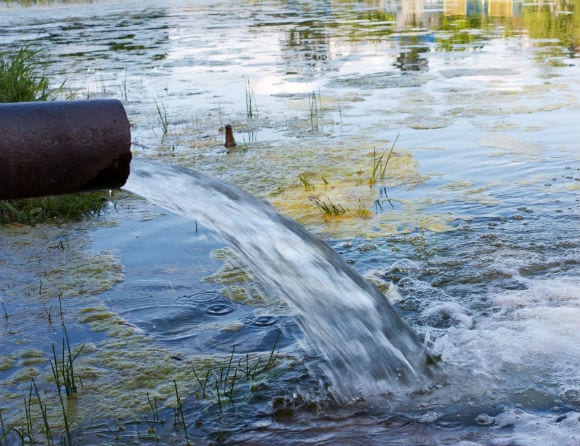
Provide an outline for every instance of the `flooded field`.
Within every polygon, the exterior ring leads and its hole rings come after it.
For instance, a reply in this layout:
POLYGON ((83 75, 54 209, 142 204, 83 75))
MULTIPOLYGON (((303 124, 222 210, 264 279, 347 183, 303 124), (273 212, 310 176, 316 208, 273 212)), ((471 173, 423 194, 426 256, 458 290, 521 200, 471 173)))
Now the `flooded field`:
MULTIPOLYGON (((339 387, 353 397, 337 402, 336 374, 329 373, 319 346, 309 345, 310 333, 288 296, 297 281, 279 264, 279 292, 263 283, 233 242, 228 244, 199 222, 172 213, 124 190, 113 192, 106 213, 74 224, 0 225, 0 444, 154 444, 481 445, 579 445, 580 439, 580 8, 579 2, 525 3, 518 1, 358 1, 145 0, 116 2, 0 2, 0 52, 14 52, 24 46, 38 51, 54 86, 65 82, 65 96, 76 99, 119 98, 131 120, 134 157, 178 165, 236 184, 326 241, 347 264, 382 290, 437 363, 435 376, 416 388, 394 385, 371 393, 373 376, 345 376, 339 387), (77 392, 59 399, 54 370, 69 371, 73 362, 77 392), (237 147, 224 149, 224 125, 232 124, 237 147)), ((305 253, 290 243, 285 254, 299 262, 305 253)), ((350 319, 357 312, 345 310, 327 318, 350 319)), ((311 298, 325 295, 326 287, 314 285, 311 298)), ((199 196, 200 203, 218 198, 208 192, 199 196)), ((226 210, 214 222, 236 218, 226 210)), ((256 234, 267 227, 255 222, 256 234)))

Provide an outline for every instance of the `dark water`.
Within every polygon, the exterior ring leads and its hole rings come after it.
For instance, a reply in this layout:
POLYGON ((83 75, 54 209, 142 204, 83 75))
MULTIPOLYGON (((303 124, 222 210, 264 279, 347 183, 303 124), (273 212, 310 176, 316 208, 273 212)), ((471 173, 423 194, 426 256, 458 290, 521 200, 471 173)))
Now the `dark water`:
MULTIPOLYGON (((158 399, 165 425, 154 425, 162 444, 185 444, 183 429, 174 423, 175 379, 183 399, 190 441, 196 444, 349 444, 578 445, 579 422, 580 318, 580 204, 579 61, 580 22, 577 2, 531 3, 518 2, 246 1, 172 1, 157 2, 29 3, 4 2, 0 8, 0 49, 9 52, 28 44, 38 51, 55 86, 66 80, 66 91, 78 98, 122 98, 131 121, 135 155, 185 167, 229 181, 264 200, 325 240, 348 265, 381 289, 400 316, 439 363, 442 372, 420 389, 395 392, 391 384, 344 372, 341 364, 326 370, 311 347, 303 313, 314 331, 340 330, 345 319, 350 324, 341 337, 375 325, 361 304, 336 317, 322 308, 334 299, 359 301, 352 293, 333 292, 342 283, 316 284, 308 305, 298 310, 280 297, 302 283, 284 269, 266 289, 241 267, 249 264, 209 233, 200 219, 196 224, 125 193, 117 193, 106 215, 74 225, 0 228, 0 298, 9 316, 0 323, 0 408, 5 422, 21 424, 31 376, 39 384, 56 433, 64 429, 50 373, 51 344, 62 342, 60 304, 74 348, 85 346, 77 359, 84 387, 68 408, 77 444, 156 444, 147 421, 153 417, 146 393, 158 399), (201 399, 192 367, 201 373, 228 364, 233 347, 236 359, 267 360, 274 345, 279 354, 275 366, 251 383, 240 381, 233 403, 219 408, 215 398, 201 399), (337 406, 332 396, 367 388, 365 400, 337 406), (396 141, 384 175, 371 179, 374 162, 396 141), (223 147, 223 125, 232 123, 239 147, 228 153, 223 147), (343 209, 345 213, 326 213, 316 202, 343 209), (327 329, 311 321, 338 321, 327 329), (324 314, 306 312, 312 304, 324 314)), ((235 221, 227 212, 214 218, 228 222, 230 234, 261 241, 261 224, 236 234, 236 224, 253 226, 251 220, 235 221)), ((287 251, 300 262, 303 249, 281 239, 277 251, 287 251)), ((331 354, 364 357, 366 342, 331 354)), ((363 360, 344 366, 365 368, 363 360)))

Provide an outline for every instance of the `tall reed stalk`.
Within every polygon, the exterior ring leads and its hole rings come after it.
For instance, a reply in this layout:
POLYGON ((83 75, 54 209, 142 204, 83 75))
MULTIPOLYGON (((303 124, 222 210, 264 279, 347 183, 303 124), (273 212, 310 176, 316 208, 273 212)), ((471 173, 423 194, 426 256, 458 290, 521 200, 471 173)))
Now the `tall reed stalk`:
POLYGON ((384 181, 388 165, 394 150, 395 145, 399 137, 399 133, 390 147, 377 156, 376 150, 373 150, 373 164, 369 180, 369 184, 372 188, 377 182, 384 181))
POLYGON ((251 82, 250 79, 246 79, 245 86, 245 92, 246 112, 247 118, 252 119, 256 119, 258 116, 258 109, 256 103, 254 87, 251 82))

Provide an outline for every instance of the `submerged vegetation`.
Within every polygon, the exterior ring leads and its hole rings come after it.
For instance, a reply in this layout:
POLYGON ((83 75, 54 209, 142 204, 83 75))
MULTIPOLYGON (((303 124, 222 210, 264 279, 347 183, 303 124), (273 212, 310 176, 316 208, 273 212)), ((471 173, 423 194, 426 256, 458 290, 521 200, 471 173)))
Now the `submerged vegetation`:
MULTIPOLYGON (((107 192, 93 192, 87 193, 0 201, 0 224, 17 223, 30 225, 48 221, 56 221, 77 220, 86 215, 100 214, 109 201, 107 192)), ((54 88, 50 87, 49 80, 39 59, 40 51, 33 51, 26 47, 22 47, 15 54, 0 52, 0 103, 27 102, 56 100, 62 93, 64 83, 54 88)))

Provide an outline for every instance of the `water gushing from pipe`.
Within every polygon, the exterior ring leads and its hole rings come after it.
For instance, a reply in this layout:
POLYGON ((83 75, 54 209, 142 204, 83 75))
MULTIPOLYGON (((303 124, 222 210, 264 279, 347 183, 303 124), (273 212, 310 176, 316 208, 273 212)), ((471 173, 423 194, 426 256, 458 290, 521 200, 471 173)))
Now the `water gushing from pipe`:
POLYGON ((323 359, 323 370, 331 382, 333 395, 339 401, 345 402, 360 396, 393 392, 423 384, 428 373, 429 356, 414 333, 399 316, 382 293, 349 267, 340 256, 321 240, 308 232, 297 223, 279 214, 269 205, 229 183, 183 168, 141 160, 133 160, 130 176, 124 188, 162 207, 198 221, 235 249, 256 279, 266 291, 284 299, 294 311, 308 343, 323 359))

